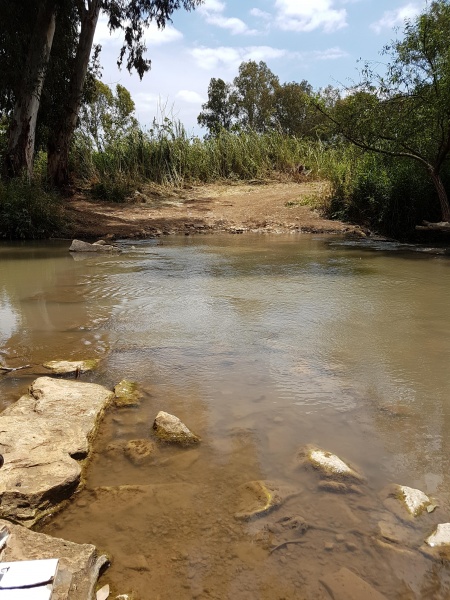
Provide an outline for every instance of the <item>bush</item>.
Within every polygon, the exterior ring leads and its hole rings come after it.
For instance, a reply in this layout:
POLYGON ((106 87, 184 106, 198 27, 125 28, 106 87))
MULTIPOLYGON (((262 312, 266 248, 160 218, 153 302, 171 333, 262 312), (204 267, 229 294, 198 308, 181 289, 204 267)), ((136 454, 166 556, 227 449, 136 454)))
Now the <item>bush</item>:
POLYGON ((322 163, 322 173, 331 183, 331 193, 325 208, 327 216, 361 224, 381 233, 395 237, 410 237, 414 232, 414 227, 424 219, 439 219, 439 205, 433 185, 424 169, 413 160, 389 157, 379 154, 364 152, 354 146, 345 145, 331 150, 329 158, 322 163))
POLYGON ((12 239, 33 239, 53 237, 64 227, 63 213, 58 196, 48 192, 38 185, 25 179, 15 179, 7 182, 0 180, 0 238, 12 239))

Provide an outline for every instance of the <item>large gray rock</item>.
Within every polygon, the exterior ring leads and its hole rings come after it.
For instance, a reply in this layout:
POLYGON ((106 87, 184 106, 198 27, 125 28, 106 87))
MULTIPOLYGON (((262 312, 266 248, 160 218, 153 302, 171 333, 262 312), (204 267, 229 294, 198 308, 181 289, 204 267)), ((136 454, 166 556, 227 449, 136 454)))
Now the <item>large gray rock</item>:
POLYGON ((6 544, 0 553, 0 562, 7 562, 55 558, 59 558, 58 571, 51 600, 93 600, 95 586, 101 569, 108 564, 107 557, 98 555, 95 546, 88 544, 78 544, 31 531, 23 527, 0 520, 0 529, 7 528, 9 535, 6 544))
POLYGON ((174 443, 186 446, 200 443, 200 438, 186 427, 179 418, 163 411, 160 411, 157 415, 154 422, 153 427, 156 436, 161 440, 167 442, 174 443))
POLYGON ((121 251, 116 247, 111 245, 95 243, 93 244, 79 240, 74 239, 68 251, 75 252, 106 252, 121 251))
POLYGON ((42 517, 72 495, 81 482, 82 469, 78 461, 87 457, 92 439, 104 410, 113 397, 112 393, 101 385, 41 377, 34 381, 27 394, 23 396, 0 415, 0 452, 4 458, 4 464, 0 471, 0 516, 31 527, 42 517))

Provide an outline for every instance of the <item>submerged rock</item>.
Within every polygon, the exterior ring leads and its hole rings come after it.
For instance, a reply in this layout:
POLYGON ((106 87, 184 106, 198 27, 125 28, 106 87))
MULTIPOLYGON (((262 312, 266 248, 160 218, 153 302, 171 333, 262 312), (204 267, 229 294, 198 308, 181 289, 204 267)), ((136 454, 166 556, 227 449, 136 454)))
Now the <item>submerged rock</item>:
POLYGON ((321 491, 340 494, 339 493, 347 494, 348 493, 361 494, 361 490, 355 485, 340 481, 327 480, 319 481, 318 485, 318 489, 321 491))
POLYGON ((0 553, 0 562, 7 562, 55 558, 59 558, 58 572, 55 580, 52 598, 60 600, 85 600, 93 598, 95 586, 100 572, 108 563, 107 558, 98 554, 95 546, 88 544, 79 544, 56 538, 40 533, 36 533, 18 525, 14 525, 6 521, 0 520, 0 528, 6 528, 9 534, 5 545, 0 553))
POLYGON ((107 252, 120 251, 120 249, 115 246, 102 243, 101 244, 102 240, 93 244, 79 240, 74 239, 69 249, 70 252, 107 252))
POLYGON ((450 561, 450 523, 444 523, 442 524, 438 524, 434 532, 426 539, 424 544, 420 547, 420 551, 427 557, 441 561, 450 561))
POLYGON ((99 363, 99 359, 90 359, 88 360, 75 361, 55 360, 44 363, 44 367, 52 371, 53 374, 58 375, 74 375, 90 371, 96 369, 99 363))
POLYGON ((239 520, 247 521, 264 516, 268 514, 281 505, 284 501, 298 493, 296 490, 274 482, 257 480, 251 481, 239 486, 238 491, 239 507, 234 516, 239 520))
POLYGON ((450 548, 450 523, 446 523, 442 524, 438 524, 436 529, 425 541, 428 546, 433 547, 442 547, 444 546, 450 548))
POLYGON ((406 486, 398 485, 396 489, 399 498, 403 503, 409 513, 415 517, 424 512, 432 503, 428 496, 420 490, 406 486))
POLYGON ((74 493, 81 481, 81 467, 78 460, 86 458, 90 449, 90 444, 104 410, 114 395, 101 385, 41 377, 34 381, 27 394, 23 396, 0 415, 0 451, 4 458, 0 481, 0 516, 30 527, 74 493))
POLYGON ((192 432, 183 424, 179 418, 163 411, 160 411, 156 417, 153 426, 156 436, 163 441, 187 446, 190 445, 197 444, 201 441, 199 437, 192 432))
POLYGON ((386 600, 386 597, 379 592, 369 584, 345 567, 333 574, 329 574, 322 578, 321 582, 334 600, 386 600))
POLYGON ((425 512, 434 510, 435 506, 427 495, 420 490, 397 484, 393 484, 385 488, 382 493, 386 498, 384 505, 402 520, 408 515, 413 518, 417 517, 425 512))
POLYGON ((124 447, 124 451, 125 455, 132 463, 136 465, 140 465, 144 463, 149 461, 154 456, 157 451, 157 447, 155 443, 150 440, 144 439, 136 439, 128 441, 124 447))
POLYGON ((300 451, 299 457, 302 462, 311 466, 321 472, 321 474, 327 477, 347 480, 351 480, 359 482, 363 481, 363 477, 346 463, 336 455, 322 449, 312 447, 308 447, 300 451))
POLYGON ((114 387, 115 401, 116 406, 121 407, 129 407, 138 406, 140 402, 141 394, 136 383, 125 379, 121 381, 114 387))

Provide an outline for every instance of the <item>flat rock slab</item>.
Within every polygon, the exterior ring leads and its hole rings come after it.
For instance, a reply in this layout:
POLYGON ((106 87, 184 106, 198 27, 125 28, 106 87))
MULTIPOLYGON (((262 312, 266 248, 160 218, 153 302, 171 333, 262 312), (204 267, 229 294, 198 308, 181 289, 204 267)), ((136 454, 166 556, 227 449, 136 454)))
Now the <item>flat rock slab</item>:
POLYGON ((187 446, 197 444, 201 441, 199 437, 188 429, 186 425, 183 424, 179 418, 163 411, 160 411, 157 415, 154 422, 153 427, 156 437, 163 441, 178 444, 183 446, 187 446))
POLYGON ((106 556, 99 556, 94 545, 86 544, 78 544, 31 531, 19 525, 14 525, 6 521, 0 520, 0 529, 5 527, 9 533, 6 545, 0 553, 0 561, 5 562, 57 558, 59 559, 58 571, 51 600, 90 600, 94 598, 94 591, 100 570, 108 564, 106 556))
POLYGON ((385 596, 383 595, 370 585, 347 568, 341 568, 338 572, 328 575, 320 580, 323 584, 333 600, 387 600, 385 596))
POLYGON ((23 396, 0 415, 0 452, 4 458, 4 464, 0 471, 0 517, 31 527, 41 518, 71 496, 80 484, 82 471, 79 460, 87 457, 92 439, 104 410, 113 397, 113 393, 100 385, 42 377, 34 381, 27 394, 23 396))
POLYGON ((89 359, 91 360, 71 361, 61 360, 57 360, 46 362, 43 366, 48 369, 52 371, 53 374, 58 375, 73 375, 90 371, 98 367, 99 361, 98 359, 89 359))

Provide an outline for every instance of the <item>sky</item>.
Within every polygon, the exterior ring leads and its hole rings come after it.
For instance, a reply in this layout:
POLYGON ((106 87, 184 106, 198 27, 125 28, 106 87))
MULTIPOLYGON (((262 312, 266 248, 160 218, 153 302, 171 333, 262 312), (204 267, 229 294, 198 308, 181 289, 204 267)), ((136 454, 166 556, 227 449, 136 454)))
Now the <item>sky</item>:
POLYGON ((125 69, 119 70, 116 65, 122 40, 119 32, 110 35, 106 18, 101 17, 96 32, 95 42, 102 45, 101 61, 103 81, 114 87, 118 82, 129 90, 136 105, 136 115, 143 126, 149 128, 155 116, 159 120, 163 116, 181 121, 189 133, 202 135, 206 132, 197 126, 197 116, 206 100, 210 79, 214 77, 231 82, 237 74, 241 62, 251 60, 265 62, 282 83, 306 80, 316 89, 330 85, 338 87, 347 86, 358 79, 358 73, 365 61, 381 62, 386 60, 380 53, 383 46, 402 34, 405 19, 412 18, 425 8, 426 0, 205 0, 202 6, 191 12, 181 9, 173 13, 172 22, 162 31, 151 25, 146 32, 147 58, 152 60, 152 68, 141 81, 136 73, 130 75, 125 69))

